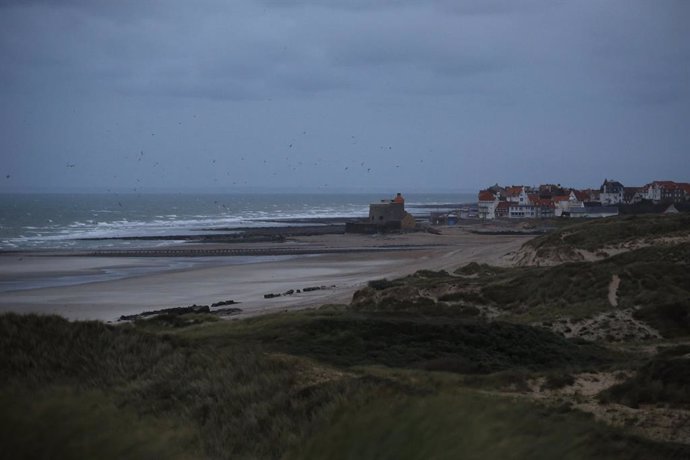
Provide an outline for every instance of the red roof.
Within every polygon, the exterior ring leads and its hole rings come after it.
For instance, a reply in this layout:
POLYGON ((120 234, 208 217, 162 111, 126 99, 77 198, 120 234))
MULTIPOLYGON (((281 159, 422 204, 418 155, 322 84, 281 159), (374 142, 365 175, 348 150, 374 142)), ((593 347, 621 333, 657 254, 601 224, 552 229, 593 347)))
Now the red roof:
POLYGON ((677 185, 674 181, 655 181, 651 184, 659 186, 658 187, 662 188, 675 189, 677 185))
POLYGON ((496 209, 497 210, 507 210, 509 207, 510 203, 506 201, 501 201, 497 204, 496 209))
POLYGON ((495 196, 492 192, 484 190, 486 191, 480 191, 479 194, 479 201, 493 201, 497 198, 495 196))
POLYGON ((506 188, 506 195, 511 196, 519 195, 522 191, 523 187, 521 186, 511 186, 506 188))
POLYGON ((569 201, 569 195, 558 195, 552 197, 552 201, 555 202, 569 201))
POLYGON ((541 206, 544 207, 554 207, 554 203, 549 199, 544 199, 540 198, 538 199, 533 201, 535 205, 541 206))
POLYGON ((588 193, 586 192, 577 190, 573 190, 574 193, 577 200, 580 201, 589 201, 590 197, 588 193))

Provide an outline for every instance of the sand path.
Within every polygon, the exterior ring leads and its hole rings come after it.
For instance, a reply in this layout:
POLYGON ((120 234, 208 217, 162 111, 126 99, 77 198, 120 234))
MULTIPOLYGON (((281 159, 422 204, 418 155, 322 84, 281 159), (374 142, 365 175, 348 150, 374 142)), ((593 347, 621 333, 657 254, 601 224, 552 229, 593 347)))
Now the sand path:
POLYGON ((615 307, 618 306, 617 292, 620 285, 621 280, 619 276, 614 274, 608 288, 608 300, 610 304, 615 307))

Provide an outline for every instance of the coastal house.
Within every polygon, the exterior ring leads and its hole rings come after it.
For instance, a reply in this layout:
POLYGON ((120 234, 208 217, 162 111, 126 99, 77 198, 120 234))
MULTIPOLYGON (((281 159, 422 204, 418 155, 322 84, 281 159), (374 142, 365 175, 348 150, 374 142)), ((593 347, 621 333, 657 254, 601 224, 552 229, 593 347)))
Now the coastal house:
POLYGON ((570 207, 570 195, 554 195, 551 199, 554 205, 554 216, 559 217, 568 212, 570 207))
POLYGON ((628 204, 635 204, 640 202, 645 199, 646 191, 644 187, 624 187, 624 192, 623 203, 628 204))
POLYGON ((543 184, 538 186, 538 190, 540 198, 544 198, 551 199, 556 196, 560 196, 565 194, 564 190, 560 184, 543 184))
POLYGON ((586 189, 582 190, 565 188, 558 184, 548 184, 532 187, 520 185, 503 188, 497 184, 481 191, 478 197, 479 218, 484 219, 509 218, 514 219, 528 219, 558 217, 573 217, 594 218, 615 216, 619 214, 619 205, 628 204, 637 204, 644 200, 650 200, 656 203, 677 203, 677 210, 684 211, 690 204, 690 183, 679 183, 671 181, 655 181, 643 187, 625 187, 618 181, 605 179, 600 189, 586 189))
POLYGON ((495 217, 498 218, 505 218, 509 216, 509 209, 510 203, 507 201, 499 201, 496 206, 495 209, 495 217))
POLYGON ((611 180, 605 179, 600 189, 600 197, 599 201, 604 205, 613 205, 623 203, 624 199, 624 186, 620 182, 611 180))
POLYGON ((512 186, 506 188, 506 200, 512 203, 517 203, 523 205, 528 204, 528 194, 524 186, 512 186))
POLYGON ((495 211, 497 206, 499 202, 499 196, 498 194, 488 190, 483 190, 479 192, 478 199, 478 214, 480 219, 486 219, 490 220, 496 218, 495 211))
POLYGON ((647 190, 643 197, 656 203, 661 202, 671 202, 678 203, 690 199, 690 184, 686 183, 678 183, 671 181, 655 181, 643 187, 647 190))
POLYGON ((554 214, 556 217, 565 216, 569 216, 571 209, 579 208, 583 208, 587 202, 589 202, 590 195, 587 191, 571 190, 566 195, 562 195, 551 198, 554 204, 554 214))
POLYGON ((601 193, 599 189, 585 189, 580 191, 588 198, 583 201, 588 202, 600 202, 600 197, 601 193))
POLYGON ((517 196, 517 201, 510 202, 508 206, 508 218, 539 218, 553 216, 554 205, 550 199, 541 199, 537 193, 528 193, 524 187, 517 196))

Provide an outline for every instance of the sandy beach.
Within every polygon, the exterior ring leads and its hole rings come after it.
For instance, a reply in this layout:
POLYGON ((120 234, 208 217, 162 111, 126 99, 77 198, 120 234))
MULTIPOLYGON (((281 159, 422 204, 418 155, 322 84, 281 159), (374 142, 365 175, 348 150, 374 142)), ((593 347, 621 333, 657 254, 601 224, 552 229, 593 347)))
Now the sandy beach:
POLYGON ((205 305, 234 299, 243 312, 238 317, 283 310, 312 307, 328 303, 348 303, 354 291, 372 279, 404 276, 420 269, 453 269, 472 261, 505 265, 504 255, 518 249, 531 235, 479 235, 462 228, 447 227, 438 235, 419 233, 380 235, 315 235, 292 238, 284 242, 233 244, 232 251, 241 255, 243 249, 265 255, 257 257, 219 255, 207 258, 208 253, 228 251, 228 245, 208 243, 159 248, 145 253, 147 257, 126 254, 117 257, 59 253, 5 253, 0 256, 0 278, 2 282, 0 297, 0 312, 58 314, 71 319, 94 319, 113 322, 122 315, 136 314, 148 310, 193 305, 205 305), (314 286, 327 288, 264 300, 264 294, 285 292, 314 286))

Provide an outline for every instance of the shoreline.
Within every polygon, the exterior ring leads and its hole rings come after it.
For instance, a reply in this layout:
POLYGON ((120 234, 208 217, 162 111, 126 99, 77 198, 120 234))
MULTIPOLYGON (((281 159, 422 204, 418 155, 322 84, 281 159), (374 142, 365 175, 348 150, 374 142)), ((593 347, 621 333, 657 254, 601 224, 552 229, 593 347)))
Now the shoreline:
POLYGON ((29 284, 40 278, 51 279, 73 277, 76 283, 0 292, 0 312, 58 314, 72 320, 89 319, 113 321, 123 315, 137 314, 148 310, 203 305, 232 300, 243 310, 233 318, 286 310, 308 308, 330 303, 349 303, 353 293, 372 279, 402 277, 421 269, 452 270, 472 261, 502 265, 506 254, 518 248, 533 235, 479 235, 462 228, 444 227, 441 235, 422 233, 371 235, 330 234, 294 237, 284 242, 239 243, 229 246, 218 243, 185 243, 185 248, 170 246, 116 256, 111 253, 93 254, 74 252, 29 252, 0 254, 0 276, 3 280, 29 284), (265 294, 301 290, 311 286, 328 286, 326 289, 266 299, 265 294), (107 279, 98 279, 105 273, 117 273, 119 269, 125 275, 107 279), (216 256, 204 256, 210 251, 217 251, 216 256))

